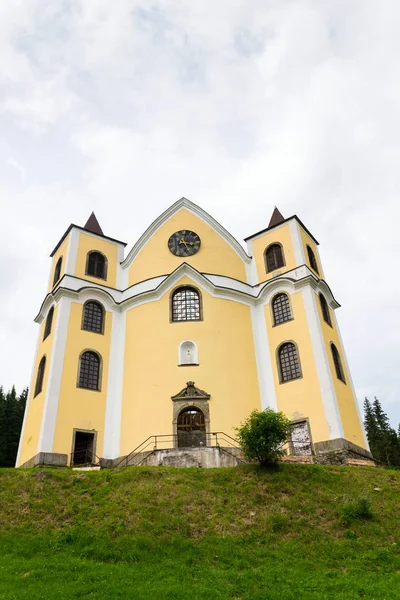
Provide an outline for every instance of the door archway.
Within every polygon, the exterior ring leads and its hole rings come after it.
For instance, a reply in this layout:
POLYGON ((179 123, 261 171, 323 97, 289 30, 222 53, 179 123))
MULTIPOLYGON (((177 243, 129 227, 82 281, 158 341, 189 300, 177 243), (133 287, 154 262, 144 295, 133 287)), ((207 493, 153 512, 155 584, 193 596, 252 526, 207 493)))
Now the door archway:
POLYGON ((190 406, 185 408, 179 413, 177 421, 178 447, 191 447, 206 446, 206 423, 204 414, 201 409, 195 406, 190 406))

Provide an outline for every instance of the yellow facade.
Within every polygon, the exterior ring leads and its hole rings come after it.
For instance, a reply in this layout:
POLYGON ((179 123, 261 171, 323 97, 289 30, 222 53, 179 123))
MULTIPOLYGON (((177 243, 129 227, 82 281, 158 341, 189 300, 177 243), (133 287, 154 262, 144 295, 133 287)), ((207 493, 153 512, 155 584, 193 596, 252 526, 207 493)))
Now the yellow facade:
POLYGON ((123 261, 121 242, 105 236, 93 214, 84 228, 71 226, 52 258, 51 283, 57 259, 63 257, 60 285, 46 297, 36 321, 41 324, 32 386, 26 413, 17 464, 22 465, 41 454, 65 457, 68 465, 79 444, 88 444, 97 457, 113 460, 126 455, 151 435, 170 435, 174 445, 179 444, 178 422, 188 405, 203 413, 207 433, 221 431, 231 436, 252 410, 271 406, 282 411, 293 421, 307 423, 316 453, 320 443, 336 443, 340 437, 362 449, 367 447, 336 322, 330 328, 309 299, 322 292, 332 314, 338 304, 322 281, 311 277, 303 262, 309 244, 321 269, 316 244, 295 217, 284 220, 278 211, 274 224, 250 239, 248 253, 206 213, 185 199, 181 199, 155 221, 123 261), (298 353, 302 375, 282 383, 278 362, 280 346, 292 342, 298 353), (284 266, 266 273, 265 250, 272 244, 279 244, 284 254, 284 266), (195 390, 205 394, 199 405, 190 399, 186 405, 171 398, 185 388, 187 382, 195 382, 195 390), (274 302, 277 295, 284 293, 292 315, 275 325, 274 302), (106 258, 106 271, 87 273, 87 255, 95 250, 106 258), (45 353, 47 360, 42 393, 32 397, 39 362, 45 353), (333 341, 342 359, 346 383, 337 379, 330 348, 333 341), (42 341, 46 317, 52 303, 55 309, 51 334, 42 341), (192 241, 180 242, 186 231, 193 231, 201 241, 200 249, 191 251, 192 241), (169 250, 168 239, 176 233, 183 255, 169 250), (100 372, 95 372, 95 385, 85 370, 100 362, 100 372), (196 312, 191 314, 189 296, 195 299, 196 312), (189 359, 186 363, 182 353, 187 346, 189 359))
POLYGON ((49 282, 48 289, 48 293, 52 290, 56 282, 54 280, 55 269, 58 262, 61 257, 62 261, 61 263, 60 278, 57 280, 59 281, 63 276, 65 272, 66 262, 67 253, 70 239, 68 236, 62 243, 52 258, 52 262, 49 282))

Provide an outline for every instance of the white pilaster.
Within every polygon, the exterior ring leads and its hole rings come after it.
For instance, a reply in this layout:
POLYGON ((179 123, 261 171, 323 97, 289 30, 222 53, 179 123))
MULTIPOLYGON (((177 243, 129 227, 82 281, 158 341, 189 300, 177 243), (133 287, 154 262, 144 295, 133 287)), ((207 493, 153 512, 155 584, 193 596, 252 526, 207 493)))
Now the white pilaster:
POLYGON ((331 372, 325 347, 321 324, 319 317, 316 301, 316 296, 311 287, 306 287, 302 292, 315 361, 317 370, 318 381, 319 381, 326 419, 328 426, 330 439, 343 438, 344 433, 331 372))
POLYGON ((52 345, 51 357, 46 366, 49 370, 47 380, 46 392, 40 433, 37 452, 52 452, 56 422, 60 389, 62 376, 70 312, 71 300, 66 297, 62 297, 58 304, 57 316, 54 331, 54 337, 52 345))
POLYGON ((261 303, 251 307, 251 314, 255 352, 262 411, 269 406, 277 411, 277 404, 270 351, 269 347, 267 330, 265 318, 264 305, 261 303))
POLYGON ((103 458, 115 458, 119 457, 120 447, 122 408, 123 377, 124 363, 125 339, 126 317, 126 312, 113 311, 108 379, 107 394, 103 451, 103 458))
POLYGON ((299 229, 299 225, 295 218, 289 221, 289 228, 294 250, 294 255, 297 268, 298 267, 304 264, 307 264, 303 245, 299 229))
POLYGON ((68 275, 74 275, 75 271, 78 248, 79 240, 79 234, 80 236, 79 230, 73 227, 70 232, 69 237, 69 242, 67 251, 66 256, 65 269, 64 273, 68 275))

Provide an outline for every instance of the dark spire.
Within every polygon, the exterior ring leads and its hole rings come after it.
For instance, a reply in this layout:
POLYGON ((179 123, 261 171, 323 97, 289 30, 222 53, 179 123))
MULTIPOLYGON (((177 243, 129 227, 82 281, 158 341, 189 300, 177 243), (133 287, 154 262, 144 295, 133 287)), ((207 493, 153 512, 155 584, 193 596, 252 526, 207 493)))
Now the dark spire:
POLYGON ((84 229, 92 233, 99 235, 104 235, 102 230, 94 213, 95 212, 92 212, 84 227, 84 229))
POLYGON ((280 212, 277 207, 275 207, 268 226, 268 229, 277 225, 281 223, 285 220, 283 216, 280 212))

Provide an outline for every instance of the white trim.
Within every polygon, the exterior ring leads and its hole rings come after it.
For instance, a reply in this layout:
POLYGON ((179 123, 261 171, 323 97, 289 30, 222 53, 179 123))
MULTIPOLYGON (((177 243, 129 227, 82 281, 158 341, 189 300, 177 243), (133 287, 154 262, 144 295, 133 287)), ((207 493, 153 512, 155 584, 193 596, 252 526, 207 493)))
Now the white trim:
POLYGON ((251 307, 251 315, 256 362, 260 395, 261 407, 263 411, 266 407, 271 407, 277 411, 277 403, 275 386, 270 352, 268 338, 265 315, 264 304, 260 304, 251 307))
POLYGON ((118 259, 117 268, 116 285, 118 289, 123 290, 128 287, 128 279, 129 273, 128 269, 125 269, 121 266, 124 260, 124 256, 125 248, 121 244, 118 248, 118 259))
POLYGON ((107 394, 105 420, 103 447, 103 458, 117 458, 120 454, 120 445, 122 413, 123 379, 126 329, 126 313, 113 312, 109 361, 107 394))
POLYGON ((241 245, 229 232, 204 210, 189 200, 183 197, 171 206, 154 221, 142 235, 133 247, 122 264, 123 268, 129 267, 133 261, 146 244, 157 231, 161 227, 173 216, 183 208, 184 208, 201 219, 221 235, 236 252, 243 261, 249 263, 251 259, 247 254, 241 245))
POLYGON ((356 407, 358 416, 360 423, 364 441, 366 449, 370 452, 370 449, 363 423, 360 406, 358 402, 352 377, 348 362, 347 356, 345 351, 341 334, 337 321, 335 313, 333 311, 333 323, 338 335, 340 343, 342 359, 344 360, 345 365, 348 378, 348 384, 350 384, 351 389, 356 407))
POLYGON ((254 287, 259 283, 259 279, 257 271, 255 258, 254 255, 254 247, 251 239, 250 241, 247 242, 247 246, 248 254, 252 257, 250 263, 246 263, 246 271, 247 283, 254 287))
POLYGON ((311 287, 302 290, 302 293, 315 362, 325 415, 329 431, 329 439, 344 438, 344 432, 332 377, 322 331, 321 323, 319 317, 315 294, 311 287))
POLYGON ((72 228, 69 234, 69 242, 67 251, 66 256, 66 260, 65 264, 64 275, 66 274, 70 275, 74 275, 75 271, 77 255, 78 251, 79 239, 79 230, 75 228, 72 228))
POLYGON ((36 346, 36 351, 34 355, 34 360, 30 380, 29 391, 24 414, 23 423, 20 436, 18 451, 15 465, 18 466, 22 450, 26 424, 28 416, 29 409, 33 400, 34 388, 34 383, 36 371, 35 367, 37 362, 39 348, 42 340, 42 329, 43 328, 39 327, 36 346))
POLYGON ((289 221, 289 225, 290 233, 292 240, 294 250, 294 254, 296 265, 297 266, 303 265, 307 263, 306 259, 303 245, 299 229, 299 225, 295 218, 289 221))
POLYGON ((59 395, 61 386, 68 329, 71 302, 70 298, 62 297, 59 302, 52 346, 51 357, 47 364, 49 370, 47 378, 46 394, 42 416, 42 420, 37 452, 52 452, 54 439, 58 407, 59 395))

